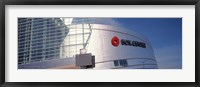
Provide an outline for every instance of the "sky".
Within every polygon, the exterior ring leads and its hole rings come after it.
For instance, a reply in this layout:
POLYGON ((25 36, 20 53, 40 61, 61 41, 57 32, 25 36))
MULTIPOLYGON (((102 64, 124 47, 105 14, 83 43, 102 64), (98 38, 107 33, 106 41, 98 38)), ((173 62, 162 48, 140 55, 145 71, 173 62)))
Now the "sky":
POLYGON ((124 27, 130 30, 132 30, 143 35, 144 36, 148 38, 153 48, 158 65, 159 68, 162 69, 181 69, 182 67, 182 18, 114 18, 114 20, 118 22, 124 27))

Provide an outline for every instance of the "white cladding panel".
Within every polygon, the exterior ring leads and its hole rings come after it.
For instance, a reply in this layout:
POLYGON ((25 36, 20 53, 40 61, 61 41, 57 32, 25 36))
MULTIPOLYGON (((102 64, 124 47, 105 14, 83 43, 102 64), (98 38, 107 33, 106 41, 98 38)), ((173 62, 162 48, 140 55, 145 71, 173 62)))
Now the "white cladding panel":
MULTIPOLYGON (((96 64, 95 69, 104 68, 113 68, 115 67, 113 61, 113 60, 124 59, 138 59, 131 62, 130 60, 126 60, 128 61, 128 65, 131 65, 138 64, 134 61, 141 62, 146 60, 137 60, 140 58, 145 58, 155 60, 155 58, 152 47, 151 47, 149 42, 145 39, 142 38, 144 37, 140 37, 137 35, 131 35, 125 32, 117 30, 119 28, 103 25, 105 26, 95 26, 95 29, 93 26, 92 32, 88 46, 87 52, 90 53, 92 53, 92 55, 95 55, 95 61, 96 63, 101 62, 105 62, 104 63, 98 64, 96 64), (112 36, 117 36, 120 40, 122 39, 137 41, 146 43, 146 48, 131 46, 121 45, 121 40, 120 43, 117 47, 116 47, 111 44, 111 39, 114 37, 112 36), (111 62, 106 62, 106 61, 110 61, 111 62), (131 64, 132 63, 134 64, 131 64)), ((156 64, 155 61, 154 64, 156 64)), ((154 66, 155 68, 155 65, 154 66)))
POLYGON ((81 52, 76 52, 83 48, 83 46, 82 45, 78 45, 79 41, 86 43, 87 43, 86 48, 87 53, 93 53, 91 54, 95 56, 95 69, 117 68, 157 68, 157 64, 155 58, 154 53, 149 41, 143 36, 133 31, 128 30, 123 28, 113 26, 98 24, 76 24, 68 26, 69 30, 69 34, 65 39, 62 45, 67 45, 74 44, 72 42, 74 39, 77 45, 76 48, 67 49, 71 47, 66 47, 65 46, 66 50, 62 51, 62 55, 66 56, 67 55, 71 56, 79 53, 81 52), (146 44, 146 48, 131 46, 122 45, 121 43, 121 39, 142 42, 146 44), (114 60, 120 60, 125 58, 128 64, 128 67, 124 67, 116 66, 114 64, 114 60), (116 47, 112 45, 111 41, 114 36, 118 37, 120 41, 120 44, 116 47), (75 36, 70 36, 70 31, 76 31, 75 36), (83 42, 82 38, 83 34, 85 39, 83 42), (72 51, 72 50, 76 50, 77 51, 72 51), (81 30, 84 29, 83 31, 81 30), (88 38, 88 43, 87 41, 88 38))

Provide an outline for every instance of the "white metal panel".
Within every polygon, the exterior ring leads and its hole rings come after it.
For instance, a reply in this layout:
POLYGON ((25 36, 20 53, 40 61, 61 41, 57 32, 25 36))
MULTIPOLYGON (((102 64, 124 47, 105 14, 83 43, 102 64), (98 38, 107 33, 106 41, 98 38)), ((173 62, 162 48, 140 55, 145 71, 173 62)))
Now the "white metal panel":
MULTIPOLYGON (((91 24, 91 28, 92 30, 91 35, 89 39, 89 44, 87 45, 86 46, 87 53, 92 53, 92 55, 95 55, 95 62, 103 62, 103 63, 96 64, 95 69, 113 68, 117 68, 114 65, 112 60, 127 59, 128 63, 129 65, 133 65, 142 64, 142 61, 146 61, 146 59, 136 60, 128 60, 130 58, 147 58, 155 60, 155 57, 151 45, 148 40, 143 36, 133 31, 128 30, 123 28, 106 25, 96 24, 91 24), (143 42, 146 44, 146 48, 131 46, 129 46, 121 45, 121 40, 120 43, 117 47, 116 47, 111 44, 111 39, 115 36, 117 36, 120 40, 122 39, 132 40, 135 41, 143 42), (104 62, 105 61, 111 61, 109 62, 104 62)), ((78 30, 81 34, 81 29, 83 29, 83 26, 87 26, 86 31, 89 30, 88 24, 78 24, 74 25, 70 25, 69 27, 69 30, 74 31, 78 30)), ((72 37, 67 37, 66 36, 65 40, 70 42, 66 45, 69 45, 73 43, 73 41, 79 40, 81 41, 82 37, 78 38, 75 38, 75 36, 70 36, 72 37), (66 40, 66 39, 70 39, 69 38, 74 40, 66 40)), ((70 55, 74 55, 76 54, 80 52, 75 52, 79 49, 73 48, 75 49, 70 48, 70 55)), ((136 67, 135 65, 134 68, 141 68, 141 66, 136 67)), ((85 38, 89 36, 90 35, 85 35, 84 34, 85 38)), ((151 63, 156 64, 156 60, 155 62, 151 62, 151 63)), ((155 64, 153 68, 157 68, 155 64)), ((67 51, 66 54, 68 53, 67 51)))

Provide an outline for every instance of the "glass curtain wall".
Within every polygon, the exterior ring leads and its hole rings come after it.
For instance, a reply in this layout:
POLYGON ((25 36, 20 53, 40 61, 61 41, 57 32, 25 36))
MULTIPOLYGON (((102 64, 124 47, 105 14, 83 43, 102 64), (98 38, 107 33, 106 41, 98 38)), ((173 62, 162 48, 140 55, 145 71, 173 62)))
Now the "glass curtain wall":
POLYGON ((69 27, 69 32, 61 45, 60 54, 61 58, 67 58, 74 57, 76 53, 77 54, 81 53, 80 52, 80 49, 84 49, 88 50, 87 49, 89 42, 90 37, 92 32, 91 26, 93 26, 89 23, 85 22, 87 20, 78 20, 83 22, 80 23, 80 22, 76 24, 72 23, 74 22, 74 18, 72 22, 69 18, 64 18, 65 23, 70 25, 67 25, 68 29, 69 27))
POLYGON ((118 24, 114 21, 110 19, 89 18, 18 18, 18 62, 19 64, 23 64, 40 61, 63 58, 70 58, 75 56, 75 55, 80 53, 80 49, 86 49, 86 52, 89 43, 90 37, 92 33, 92 25, 95 24, 117 25, 118 24))
POLYGON ((60 56, 60 45, 63 41, 69 30, 68 29, 64 23, 60 18, 18 18, 18 64, 22 64, 29 63, 33 62, 46 60, 59 58, 60 56))

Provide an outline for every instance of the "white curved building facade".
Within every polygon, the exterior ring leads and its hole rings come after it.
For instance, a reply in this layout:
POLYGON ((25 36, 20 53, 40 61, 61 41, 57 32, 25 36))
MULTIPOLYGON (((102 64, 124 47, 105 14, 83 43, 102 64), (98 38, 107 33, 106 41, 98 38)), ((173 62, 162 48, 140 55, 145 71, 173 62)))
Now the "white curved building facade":
MULTIPOLYGON (((91 23, 91 19, 81 19, 81 23, 79 18, 78 21, 80 22, 76 22, 72 23, 77 19, 67 18, 63 18, 63 20, 67 26, 69 30, 69 32, 60 46, 60 58, 70 58, 75 56, 75 55, 80 53, 80 49, 86 49, 86 53, 93 53, 91 54, 95 56, 95 68, 93 69, 156 69, 158 68, 154 53, 150 43, 145 37, 135 32, 130 29, 125 29, 119 26, 114 25, 118 23, 104 24, 103 25, 104 22, 100 20, 101 21, 94 19, 93 18, 91 23)), ((107 19, 107 23, 109 21, 109 23, 113 21, 108 20, 107 19)))

